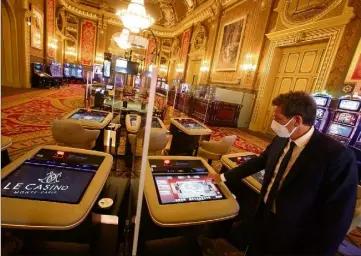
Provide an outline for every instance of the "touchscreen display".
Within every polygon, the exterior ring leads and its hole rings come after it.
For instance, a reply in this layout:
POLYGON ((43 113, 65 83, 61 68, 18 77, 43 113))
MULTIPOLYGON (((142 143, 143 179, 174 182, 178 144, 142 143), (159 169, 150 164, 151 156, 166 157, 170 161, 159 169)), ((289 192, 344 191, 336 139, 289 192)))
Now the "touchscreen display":
POLYGON ((153 118, 152 121, 152 128, 162 128, 157 118, 153 118))
POLYGON ((349 138, 353 130, 353 127, 350 127, 337 124, 331 124, 330 128, 329 129, 329 134, 334 135, 336 135, 349 138))
POLYGON ((320 106, 325 107, 327 104, 327 100, 329 99, 322 97, 316 96, 314 97, 317 105, 320 106))
POLYGON ((325 113, 325 110, 323 109, 317 108, 316 113, 316 118, 322 119, 325 113))
POLYGON ((136 124, 136 122, 137 118, 135 117, 131 117, 130 120, 131 126, 135 126, 136 124))
POLYGON ((352 100, 341 100, 339 104, 339 109, 354 111, 359 111, 361 102, 360 101, 352 100))
POLYGON ((9 175, 2 179, 1 184, 1 193, 3 197, 8 197, 46 201, 74 204, 79 203, 83 195, 99 167, 103 161, 105 157, 52 150, 42 149, 33 157, 27 160, 9 175))
POLYGON ((154 176, 154 178, 158 195, 160 204, 170 204, 181 203, 194 202, 225 199, 225 197, 220 190, 216 184, 213 184, 212 179, 205 175, 180 175, 178 176, 154 176))
POLYGON ((342 112, 338 112, 338 110, 335 114, 334 119, 334 121, 340 123, 355 126, 358 118, 358 114, 354 113, 342 112))
POLYGON ((81 109, 75 113, 71 116, 70 115, 70 119, 81 120, 83 120, 91 122, 99 123, 103 122, 106 117, 109 114, 105 112, 92 111, 84 110, 85 109, 81 109))
POLYGON ((181 124, 188 129, 206 129, 206 128, 198 123, 192 119, 174 119, 177 121, 181 124))

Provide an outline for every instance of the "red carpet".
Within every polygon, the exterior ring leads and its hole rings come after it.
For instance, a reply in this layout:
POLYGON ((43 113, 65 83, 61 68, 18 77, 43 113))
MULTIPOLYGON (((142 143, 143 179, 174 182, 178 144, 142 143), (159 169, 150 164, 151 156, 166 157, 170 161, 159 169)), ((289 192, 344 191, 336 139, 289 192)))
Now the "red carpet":
MULTIPOLYGON (((9 136, 13 139, 13 144, 9 149, 9 154, 13 160, 35 146, 43 144, 53 144, 54 141, 51 135, 50 127, 53 120, 61 118, 64 114, 76 108, 84 106, 84 89, 82 85, 72 85, 61 89, 45 90, 41 90, 2 98, 2 135, 9 136)), ((260 153, 267 146, 268 142, 235 128, 211 127, 214 132, 211 138, 213 140, 220 140, 223 136, 232 135, 237 135, 237 139, 233 145, 232 152, 248 151, 256 153, 260 153)), ((182 113, 175 111, 173 116, 186 116, 182 113)), ((169 125, 169 116, 164 122, 169 125)))
POLYGON ((9 149, 9 154, 13 160, 35 146, 43 144, 54 144, 50 129, 52 120, 60 118, 66 113, 78 107, 83 107, 84 89, 82 85, 72 85, 60 89, 44 90, 40 90, 23 94, 2 98, 2 116, 1 121, 2 127, 1 134, 12 138, 13 144, 9 149))

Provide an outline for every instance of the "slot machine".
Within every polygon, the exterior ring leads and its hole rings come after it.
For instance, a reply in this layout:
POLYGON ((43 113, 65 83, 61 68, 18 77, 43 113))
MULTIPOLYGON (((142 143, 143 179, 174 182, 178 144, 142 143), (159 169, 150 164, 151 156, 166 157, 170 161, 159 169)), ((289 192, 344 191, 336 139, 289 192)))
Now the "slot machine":
POLYGON ((39 88, 45 87, 48 88, 52 85, 52 81, 51 76, 47 74, 43 71, 44 69, 44 67, 42 63, 40 63, 34 62, 36 63, 31 63, 31 70, 32 74, 31 77, 31 81, 32 87, 39 88))
POLYGON ((70 64, 70 74, 72 78, 76 78, 76 74, 77 76, 76 71, 77 73, 76 69, 76 65, 74 64, 70 64))
POLYGON ((331 102, 332 98, 330 95, 326 94, 314 94, 313 96, 315 100, 317 106, 316 115, 316 119, 314 125, 314 127, 318 130, 322 132, 324 132, 329 122, 331 116, 331 112, 329 107, 331 102))
POLYGON ((64 63, 64 67, 63 71, 64 75, 65 78, 69 78, 71 77, 70 72, 70 64, 68 63, 64 63))
POLYGON ((83 66, 81 65, 77 65, 76 68, 76 77, 78 81, 78 82, 83 83, 83 66))
POLYGON ((326 134, 336 139, 342 143, 346 145, 352 145, 356 137, 359 132, 360 120, 361 98, 348 96, 346 96, 339 99, 338 106, 331 121, 326 134))
POLYGON ((49 73, 52 77, 55 85, 58 86, 60 86, 62 83, 63 77, 61 73, 61 64, 53 60, 49 66, 49 73))

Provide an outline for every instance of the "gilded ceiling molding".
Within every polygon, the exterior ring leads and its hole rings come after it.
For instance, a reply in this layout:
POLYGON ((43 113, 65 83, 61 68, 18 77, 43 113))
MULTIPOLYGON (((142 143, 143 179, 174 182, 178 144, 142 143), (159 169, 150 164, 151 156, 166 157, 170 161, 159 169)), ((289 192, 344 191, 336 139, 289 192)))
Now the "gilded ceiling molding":
MULTIPOLYGON (((198 23, 206 19, 211 17, 215 17, 220 10, 221 6, 220 0, 213 0, 205 3, 196 8, 188 15, 184 19, 177 23, 176 27, 170 28, 165 28, 161 26, 157 25, 153 25, 152 29, 155 35, 159 37, 174 37, 193 25, 198 23)), ((96 21, 104 14, 104 21, 110 24, 117 26, 122 27, 122 23, 116 15, 107 11, 103 9, 98 9, 91 7, 78 4, 74 1, 68 0, 59 0, 60 4, 61 4, 65 7, 67 11, 78 16, 91 20, 96 21)))

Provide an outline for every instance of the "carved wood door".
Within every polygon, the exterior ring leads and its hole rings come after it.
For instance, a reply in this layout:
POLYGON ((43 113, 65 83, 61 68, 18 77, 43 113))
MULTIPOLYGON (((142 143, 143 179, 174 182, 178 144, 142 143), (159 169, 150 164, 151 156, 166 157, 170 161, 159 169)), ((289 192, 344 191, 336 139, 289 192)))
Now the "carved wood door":
POLYGON ((274 134, 270 127, 273 117, 273 112, 272 99, 273 99, 280 94, 289 92, 290 91, 305 91, 310 93, 314 92, 314 87, 324 55, 327 43, 319 43, 313 44, 292 47, 282 48, 280 64, 274 79, 273 90, 263 124, 263 130, 270 134, 274 134))

